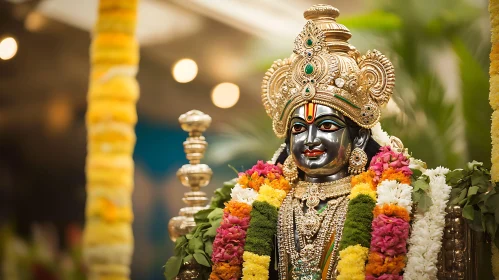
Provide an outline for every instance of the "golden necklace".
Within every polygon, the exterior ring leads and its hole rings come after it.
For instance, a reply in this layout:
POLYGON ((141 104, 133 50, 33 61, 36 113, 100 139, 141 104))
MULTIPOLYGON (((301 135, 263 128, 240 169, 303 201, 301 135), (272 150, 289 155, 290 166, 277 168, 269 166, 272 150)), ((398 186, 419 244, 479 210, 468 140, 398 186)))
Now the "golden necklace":
POLYGON ((330 279, 336 264, 337 245, 341 237, 348 203, 346 196, 350 191, 350 176, 333 182, 321 183, 298 182, 286 198, 280 208, 278 223, 279 279, 288 279, 288 274, 293 279, 320 279, 321 273, 320 263, 325 248, 333 233, 336 233, 334 240, 334 248, 331 255, 331 261, 328 267, 328 279, 330 279), (326 199, 330 200, 318 212, 316 207, 326 199), (298 234, 298 241, 295 237, 295 229, 298 234), (289 272, 289 265, 293 267, 289 272))

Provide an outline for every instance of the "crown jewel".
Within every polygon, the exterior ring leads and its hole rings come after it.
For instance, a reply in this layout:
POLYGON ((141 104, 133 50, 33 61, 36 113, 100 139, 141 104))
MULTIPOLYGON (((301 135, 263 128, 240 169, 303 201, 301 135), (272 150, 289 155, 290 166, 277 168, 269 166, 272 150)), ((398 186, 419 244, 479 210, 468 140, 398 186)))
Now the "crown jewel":
POLYGON ((307 22, 302 31, 295 39, 294 54, 283 60, 277 60, 265 74, 262 85, 262 98, 265 109, 273 121, 273 128, 276 135, 281 138, 286 137, 290 115, 296 108, 309 102, 326 105, 338 110, 361 126, 367 128, 374 126, 380 117, 380 106, 388 102, 393 90, 395 78, 393 66, 389 60, 377 50, 369 51, 363 57, 347 42, 351 35, 349 30, 343 25, 336 23, 335 18, 340 14, 337 9, 328 5, 316 5, 304 12, 307 22))

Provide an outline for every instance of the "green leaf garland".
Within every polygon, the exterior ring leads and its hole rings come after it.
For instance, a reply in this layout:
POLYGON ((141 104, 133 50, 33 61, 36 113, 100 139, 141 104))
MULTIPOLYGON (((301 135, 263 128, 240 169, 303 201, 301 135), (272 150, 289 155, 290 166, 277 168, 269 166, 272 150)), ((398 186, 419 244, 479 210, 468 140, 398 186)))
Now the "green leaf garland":
POLYGON ((359 244, 364 247, 369 248, 371 239, 371 226, 373 219, 373 211, 376 202, 369 196, 364 194, 361 194, 349 201, 345 223, 339 249, 340 251, 349 246, 353 246, 359 244))
POLYGON ((261 256, 267 255, 271 255, 274 245, 274 237, 277 230, 276 226, 278 217, 278 209, 266 202, 259 201, 255 201, 252 205, 253 208, 250 214, 250 224, 247 231, 246 242, 244 250, 257 254, 261 256))

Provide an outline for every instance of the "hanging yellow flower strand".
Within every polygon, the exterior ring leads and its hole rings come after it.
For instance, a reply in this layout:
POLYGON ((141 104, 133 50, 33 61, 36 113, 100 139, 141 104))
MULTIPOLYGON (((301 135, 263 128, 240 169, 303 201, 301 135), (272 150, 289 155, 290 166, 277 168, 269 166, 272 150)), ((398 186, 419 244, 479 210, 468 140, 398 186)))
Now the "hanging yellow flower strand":
POLYGON ((91 66, 88 96, 88 107, 86 118, 88 137, 86 168, 87 189, 86 220, 83 241, 85 261, 88 269, 88 280, 127 280, 130 276, 130 264, 133 251, 133 236, 131 224, 133 220, 131 197, 133 186, 134 163, 132 157, 136 137, 134 127, 137 121, 136 105, 139 95, 139 87, 135 77, 138 69, 139 55, 139 48, 135 33, 138 0, 100 0, 97 19, 90 48, 91 66))
MULTIPOLYGON (((490 56, 490 60, 491 62, 489 71, 490 77, 490 93, 489 98, 490 104, 493 110, 492 117, 491 131, 492 145, 491 160, 492 164, 491 169, 491 177, 493 182, 499 182, 499 0, 489 0, 489 6, 491 29, 491 40, 492 46, 490 56)), ((499 280, 499 250, 492 241, 492 266, 494 279, 499 280)))

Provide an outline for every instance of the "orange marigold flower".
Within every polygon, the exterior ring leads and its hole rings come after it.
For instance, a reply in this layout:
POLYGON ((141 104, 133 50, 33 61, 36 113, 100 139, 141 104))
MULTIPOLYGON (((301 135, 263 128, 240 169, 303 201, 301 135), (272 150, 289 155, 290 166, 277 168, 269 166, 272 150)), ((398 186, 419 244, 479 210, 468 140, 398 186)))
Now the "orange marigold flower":
POLYGON ((230 201, 225 204, 225 207, 224 212, 228 213, 233 216, 235 216, 239 218, 242 218, 249 217, 252 207, 249 205, 245 203, 236 201, 230 201))
POLYGON ((239 279, 242 275, 242 266, 240 265, 231 265, 227 263, 223 262, 218 262, 220 263, 215 263, 213 266, 212 272, 210 275, 210 280, 218 280, 239 279))
POLYGON ((379 215, 383 214, 387 216, 395 216, 400 218, 407 222, 411 221, 410 220, 409 212, 404 207, 393 204, 385 204, 381 205, 377 205, 374 209, 374 217, 378 217, 379 215))
POLYGON ((279 177, 278 179, 270 180, 267 178, 264 183, 270 186, 275 189, 283 190, 286 192, 288 192, 291 188, 291 187, 288 181, 283 177, 279 177))
POLYGON ((361 183, 366 183, 370 185, 371 187, 371 188, 375 189, 374 182, 373 184, 373 179, 375 176, 374 171, 370 170, 368 170, 358 175, 352 177, 351 184, 351 186, 354 186, 361 183))
POLYGON ((249 179, 248 185, 247 186, 253 189, 258 192, 260 188, 260 187, 264 182, 265 178, 261 176, 258 175, 258 172, 254 172, 249 179))
POLYGON ((366 275, 374 275, 376 276, 387 273, 390 274, 399 274, 405 266, 406 257, 403 255, 392 257, 386 257, 382 254, 377 252, 370 252, 368 259, 368 263, 366 266, 366 275))
POLYGON ((381 182, 384 180, 396 180, 397 182, 406 184, 410 185, 411 183, 411 179, 405 175, 404 175, 402 171, 396 171, 398 170, 391 168, 387 168, 382 174, 380 181, 381 182))
POLYGON ((277 178, 275 173, 273 173, 269 172, 266 177, 266 180, 272 181, 276 179, 277 178))
POLYGON ((242 188, 246 188, 248 187, 249 179, 247 175, 245 174, 243 175, 241 175, 238 180, 238 184, 241 185, 242 188))

